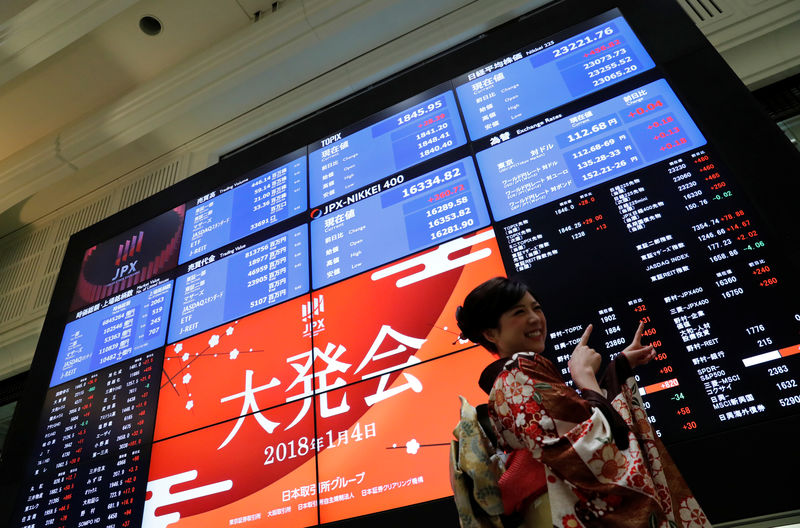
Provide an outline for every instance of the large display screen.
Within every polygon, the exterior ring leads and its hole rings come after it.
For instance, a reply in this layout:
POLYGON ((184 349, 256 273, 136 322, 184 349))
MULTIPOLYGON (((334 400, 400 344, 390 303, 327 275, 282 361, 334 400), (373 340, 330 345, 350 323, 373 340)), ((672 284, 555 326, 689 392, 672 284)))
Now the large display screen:
POLYGON ((763 217, 670 78, 618 9, 566 27, 554 27, 552 36, 508 49, 383 105, 379 111, 342 122, 239 173, 229 173, 210 190, 190 197, 82 251, 83 259, 60 336, 38 431, 13 522, 17 527, 111 527, 304 526, 337 522, 450 496, 448 450, 462 395, 474 405, 486 400, 476 381, 493 356, 458 337, 454 311, 473 287, 496 275, 514 276, 529 283, 548 315, 548 354, 568 379, 567 361, 588 323, 595 325, 590 343, 609 360, 626 346, 639 322, 658 355, 636 374, 653 427, 669 446, 800 412, 798 316, 790 269, 763 217))

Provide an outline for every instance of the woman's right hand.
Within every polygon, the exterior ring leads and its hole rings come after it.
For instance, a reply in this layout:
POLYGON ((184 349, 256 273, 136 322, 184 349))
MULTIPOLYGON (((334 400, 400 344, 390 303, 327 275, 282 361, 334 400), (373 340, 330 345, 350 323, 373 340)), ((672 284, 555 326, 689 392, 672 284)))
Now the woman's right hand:
POLYGON ((602 358, 594 349, 588 346, 588 340, 593 328, 590 323, 585 330, 568 363, 568 366, 573 380, 576 386, 581 389, 588 389, 600 392, 599 385, 596 378, 596 374, 600 367, 602 358))
POLYGON ((626 356, 632 368, 646 364, 652 360, 655 356, 655 348, 651 345, 642 345, 641 340, 642 334, 644 327, 644 323, 641 321, 631 342, 621 353, 626 356))

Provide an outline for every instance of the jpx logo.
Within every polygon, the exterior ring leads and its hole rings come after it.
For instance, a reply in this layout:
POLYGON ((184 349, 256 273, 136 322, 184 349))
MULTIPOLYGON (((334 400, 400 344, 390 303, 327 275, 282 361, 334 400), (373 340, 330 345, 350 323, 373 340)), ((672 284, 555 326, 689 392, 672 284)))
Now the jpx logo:
POLYGON ((324 318, 322 316, 325 310, 324 305, 324 297, 321 293, 318 297, 312 297, 312 301, 302 304, 301 318, 304 323, 303 337, 315 336, 325 329, 324 318))
POLYGON ((340 132, 330 137, 322 140, 321 145, 322 147, 327 146, 331 144, 336 141, 338 141, 342 139, 342 133, 340 132))
POLYGON ((143 230, 137 234, 119 245, 117 257, 115 261, 116 270, 111 282, 131 276, 139 272, 136 266, 139 261, 132 258, 141 251, 143 239, 143 230))
POLYGON ((117 268, 114 276, 112 280, 113 281, 127 277, 134 274, 140 271, 136 269, 136 265, 138 261, 134 260, 129 263, 117 268))

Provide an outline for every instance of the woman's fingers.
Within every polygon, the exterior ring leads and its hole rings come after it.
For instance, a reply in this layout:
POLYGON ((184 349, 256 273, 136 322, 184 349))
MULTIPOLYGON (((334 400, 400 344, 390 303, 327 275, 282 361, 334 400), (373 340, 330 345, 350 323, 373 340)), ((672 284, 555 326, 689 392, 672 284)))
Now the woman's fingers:
POLYGON ((633 339, 631 343, 631 346, 641 346, 641 338, 644 327, 644 322, 640 321, 640 322, 636 331, 633 339))
POLYGON ((593 324, 589 324, 586 328, 580 339, 580 341, 578 345, 579 346, 583 345, 584 346, 588 345, 588 340, 593 328, 593 324))
POLYGON ((655 357, 655 349, 652 345, 645 346, 626 350, 626 355, 633 368, 647 363, 655 357))

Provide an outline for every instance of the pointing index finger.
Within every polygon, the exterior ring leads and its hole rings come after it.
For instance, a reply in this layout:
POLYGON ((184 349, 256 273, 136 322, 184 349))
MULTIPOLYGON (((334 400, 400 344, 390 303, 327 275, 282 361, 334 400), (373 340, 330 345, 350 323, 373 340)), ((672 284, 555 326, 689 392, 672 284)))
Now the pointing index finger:
POLYGON ((587 326, 580 339, 579 345, 587 345, 588 343, 589 337, 591 333, 593 328, 592 324, 587 325, 587 326))
POLYGON ((641 338, 644 327, 644 322, 640 321, 637 329, 634 336, 632 343, 636 344, 640 344, 641 342, 641 338))

